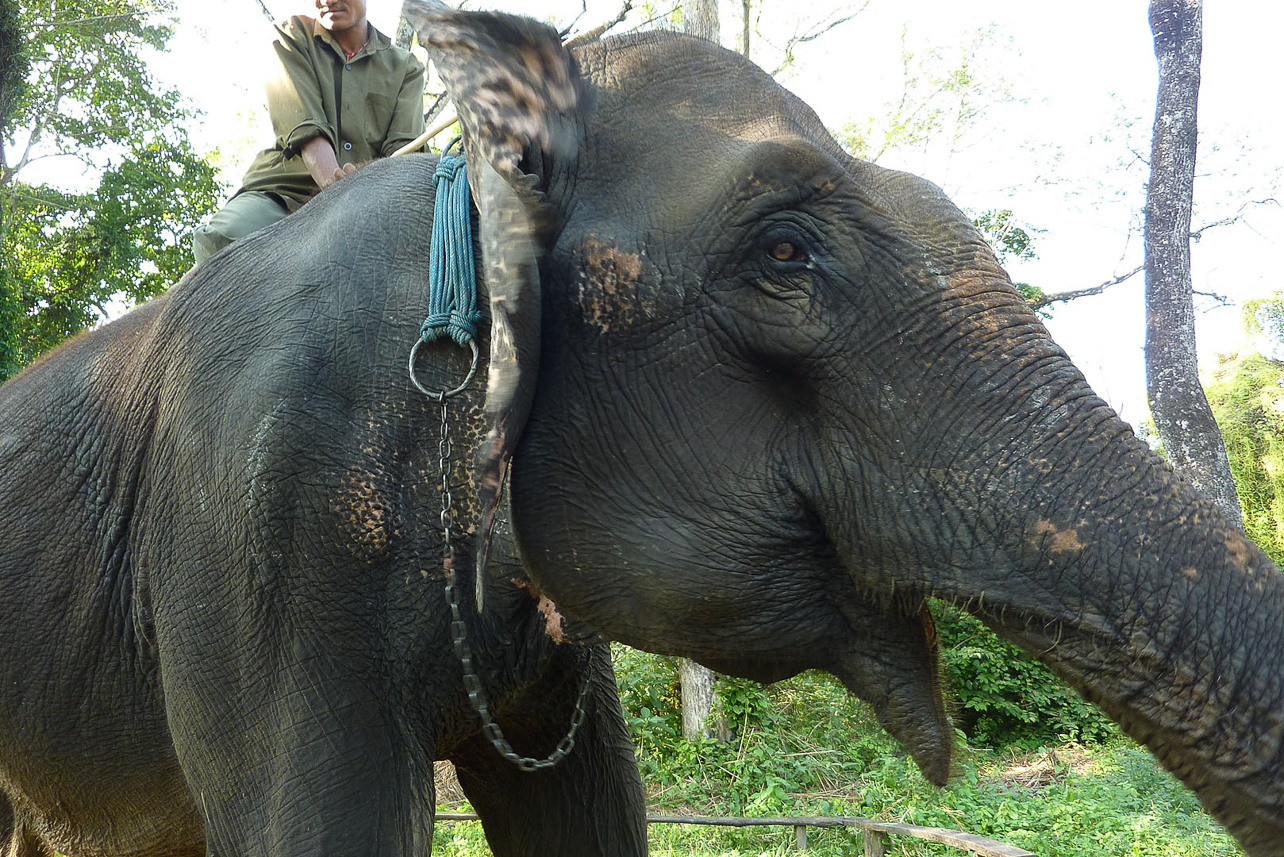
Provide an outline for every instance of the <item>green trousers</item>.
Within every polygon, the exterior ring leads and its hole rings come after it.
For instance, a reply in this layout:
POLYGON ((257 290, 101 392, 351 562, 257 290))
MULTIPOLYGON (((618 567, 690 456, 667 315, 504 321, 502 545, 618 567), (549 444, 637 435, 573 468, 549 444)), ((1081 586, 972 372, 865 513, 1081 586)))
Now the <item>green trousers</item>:
POLYGON ((289 211, 273 196, 259 191, 244 191, 236 195, 207 222, 196 229, 193 234, 193 253, 198 264, 233 242, 250 234, 286 216, 289 211))

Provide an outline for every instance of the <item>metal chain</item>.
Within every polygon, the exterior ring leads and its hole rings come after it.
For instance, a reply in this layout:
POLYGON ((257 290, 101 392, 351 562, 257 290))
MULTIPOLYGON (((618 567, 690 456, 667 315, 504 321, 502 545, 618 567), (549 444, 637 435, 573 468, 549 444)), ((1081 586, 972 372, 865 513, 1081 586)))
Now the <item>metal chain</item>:
MULTIPOLYGON (((441 476, 441 525, 444 536, 444 550, 445 594, 451 617, 451 636, 455 652, 462 666, 463 682, 470 704, 481 720, 483 733, 500 755, 523 771, 528 772, 551 769, 573 750, 577 733, 585 716, 585 706, 591 677, 587 670, 574 709, 569 730, 546 759, 537 759, 518 755, 506 739, 500 726, 492 718, 479 676, 474 669, 471 649, 468 643, 457 592, 457 578, 455 570, 455 550, 452 540, 453 518, 453 501, 450 490, 448 472, 452 449, 449 433, 447 403, 444 397, 440 399, 442 410, 439 446, 439 465, 441 476)), ((593 653, 590 647, 587 668, 591 670, 593 653)))

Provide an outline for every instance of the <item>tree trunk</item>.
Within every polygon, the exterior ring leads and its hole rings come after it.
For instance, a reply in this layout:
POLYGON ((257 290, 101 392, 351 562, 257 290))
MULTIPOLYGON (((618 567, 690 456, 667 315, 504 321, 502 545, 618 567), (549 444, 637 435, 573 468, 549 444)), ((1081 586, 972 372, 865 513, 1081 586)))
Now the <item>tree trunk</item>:
POLYGON ((415 32, 413 27, 405 17, 399 17, 394 42, 397 46, 409 51, 414 43, 415 32))
POLYGON ((741 52, 746 58, 750 57, 751 14, 752 0, 742 0, 742 39, 741 52))
POLYGON ((680 658, 679 664, 682 704, 682 729, 684 738, 691 740, 714 737, 722 741, 728 740, 729 729, 721 713, 714 687, 714 674, 710 670, 691 660, 680 658))
MULTIPOLYGON (((409 50, 415 37, 414 29, 405 15, 406 0, 402 0, 394 42, 399 47, 409 50)), ((453 8, 442 0, 420 0, 420 5, 427 5, 441 11, 446 11, 453 8)))
POLYGON ((17 293, 17 283, 8 270, 8 263, 0 257, 0 383, 4 382, 18 373, 21 367, 18 343, 18 325, 21 315, 21 309, 17 293))
POLYGON ((8 181, 16 177, 8 170, 3 138, 10 133, 9 120, 10 111, 25 86, 25 77, 29 62, 23 51, 25 38, 17 13, 16 6, 0 0, 0 383, 15 375, 20 367, 17 328, 21 313, 16 280, 10 273, 8 260, 12 255, 7 244, 7 231, 12 218, 11 209, 13 203, 8 181))
POLYGON ((720 27, 717 0, 688 0, 683 5, 683 28, 684 32, 701 37, 715 43, 720 43, 720 27))
POLYGON ((0 6, 0 137, 6 136, 10 130, 6 122, 9 109, 16 99, 19 91, 23 87, 27 64, 23 50, 25 39, 15 6, 3 2, 0 6))
POLYGON ((1150 18, 1159 70, 1159 81, 1145 216, 1145 256, 1147 327, 1145 354, 1149 403, 1158 433, 1172 465, 1242 528, 1242 515, 1224 444, 1198 377, 1190 262, 1190 231, 1197 138, 1197 110, 1202 42, 1202 0, 1150 0, 1150 18))

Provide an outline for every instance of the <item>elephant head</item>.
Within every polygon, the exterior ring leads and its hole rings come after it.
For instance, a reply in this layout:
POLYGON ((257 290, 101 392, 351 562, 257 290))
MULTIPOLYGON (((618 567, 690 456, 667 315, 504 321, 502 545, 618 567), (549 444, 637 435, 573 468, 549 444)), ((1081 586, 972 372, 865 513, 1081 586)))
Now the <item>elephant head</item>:
POLYGON ((508 16, 409 11, 461 109, 471 169, 482 178, 479 203, 497 331, 491 379, 492 440, 482 454, 483 481, 496 489, 510 453, 513 526, 531 581, 563 609, 610 638, 650 651, 691 657, 718 670, 770 681, 810 668, 827 669, 868 702, 934 783, 947 778, 952 734, 942 697, 928 596, 952 600, 1037 656, 1154 752, 1255 855, 1284 854, 1284 640, 1284 578, 1259 551, 1144 446, 1089 386, 1021 299, 979 233, 934 184, 849 157, 809 108, 741 56, 670 32, 628 35, 565 52, 551 29, 508 16), (499 257, 500 246, 526 248, 518 261, 499 257), (502 79, 477 100, 472 83, 502 79))

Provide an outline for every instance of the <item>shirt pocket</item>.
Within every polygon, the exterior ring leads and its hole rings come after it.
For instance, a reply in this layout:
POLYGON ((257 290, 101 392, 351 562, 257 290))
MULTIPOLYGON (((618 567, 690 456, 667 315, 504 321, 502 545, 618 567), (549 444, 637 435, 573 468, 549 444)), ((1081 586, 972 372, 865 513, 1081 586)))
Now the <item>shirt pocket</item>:
POLYGON ((367 130, 367 138, 370 149, 377 156, 388 135, 396 105, 396 99, 382 94, 368 93, 364 102, 364 125, 367 130))

